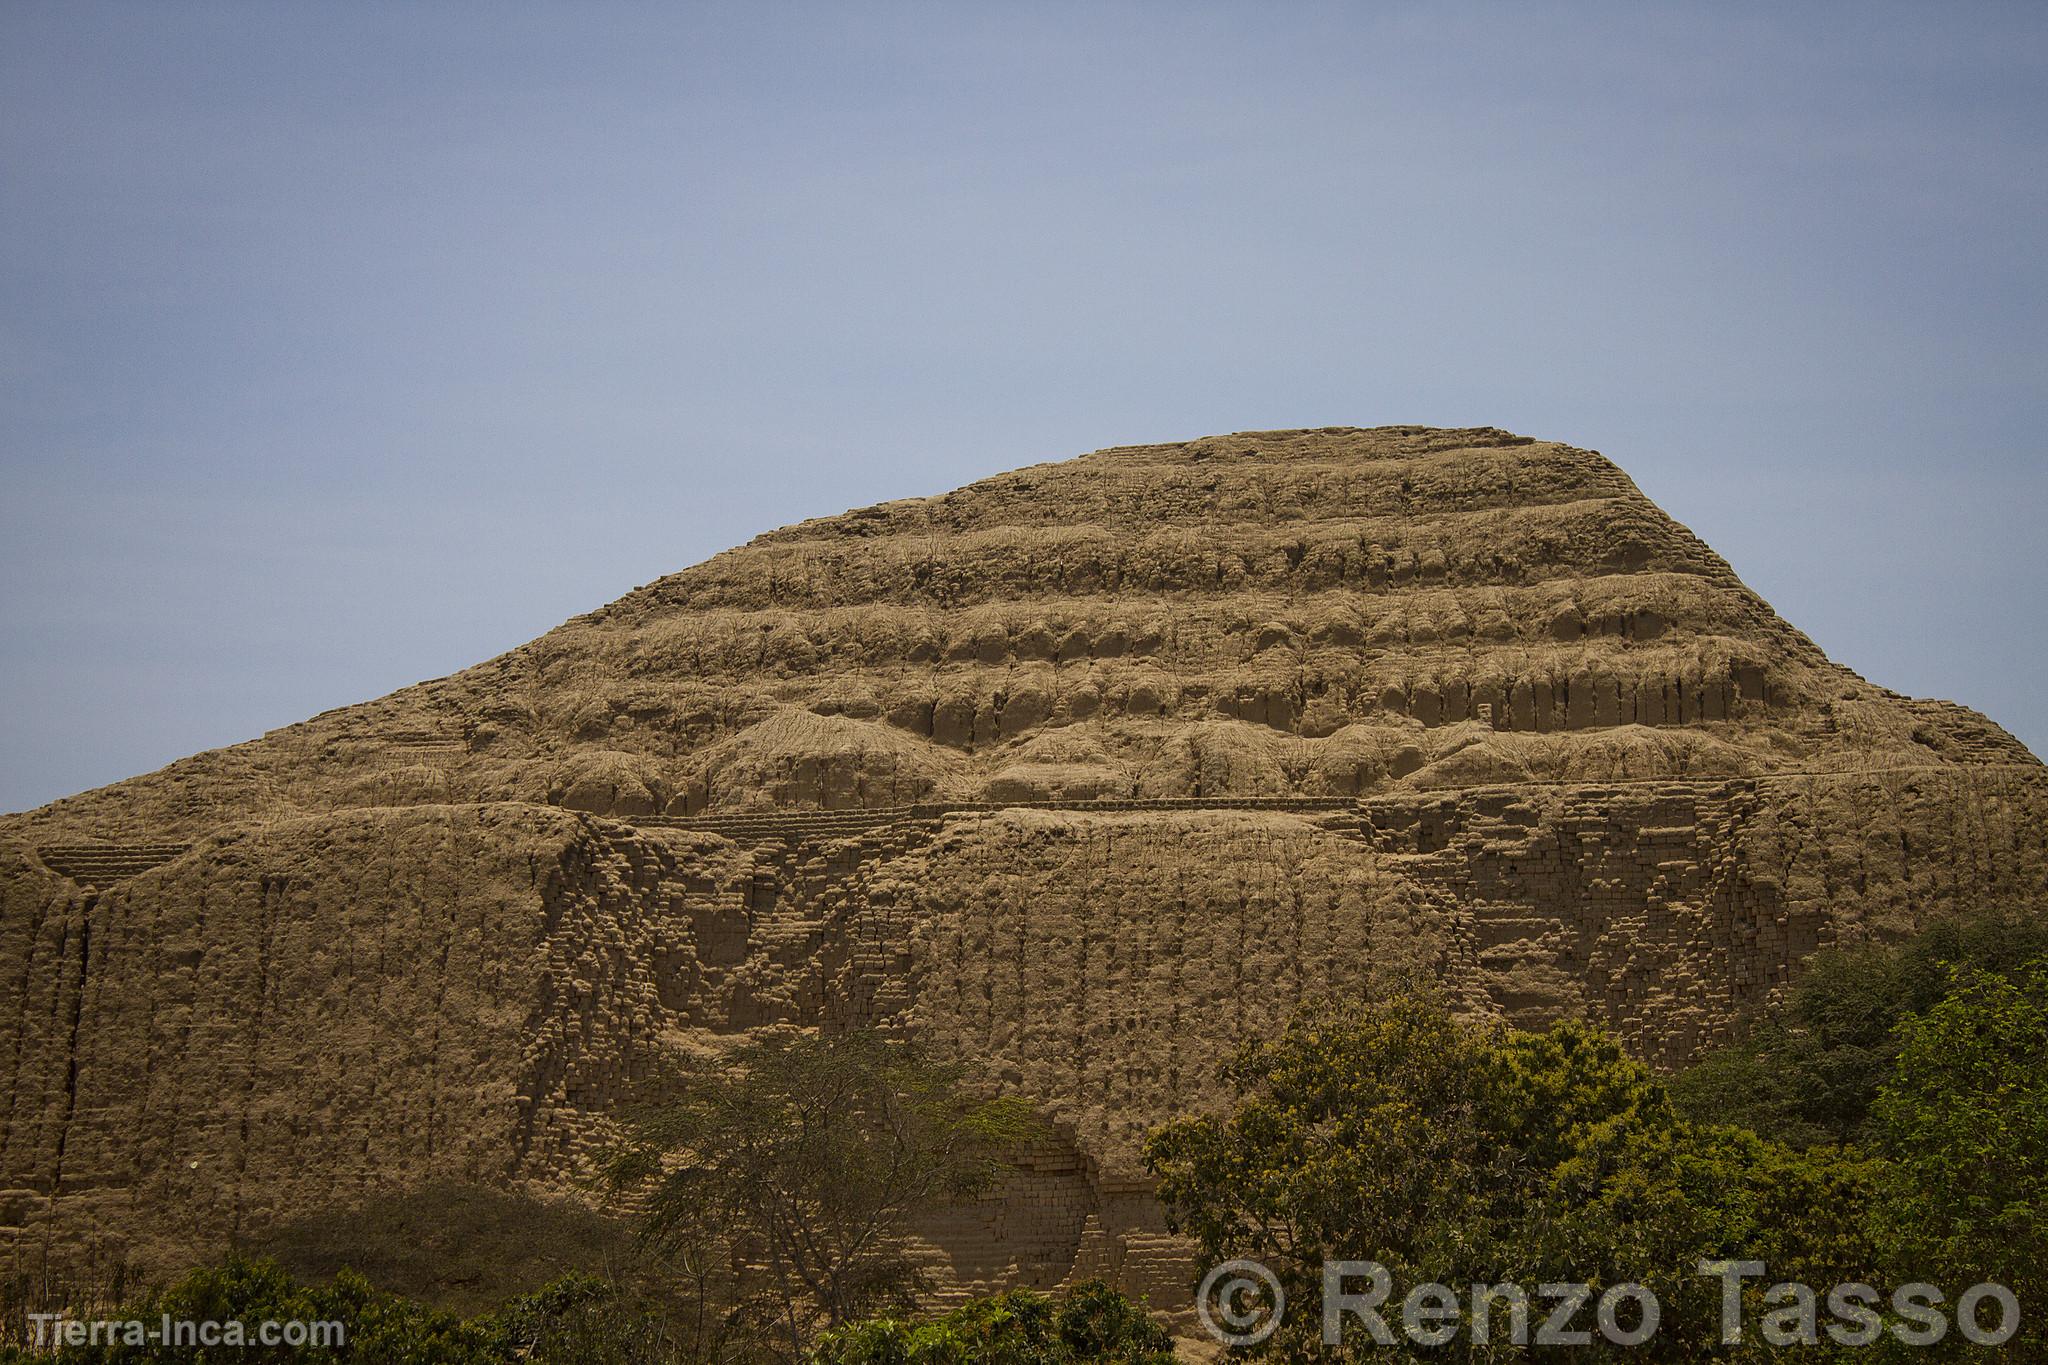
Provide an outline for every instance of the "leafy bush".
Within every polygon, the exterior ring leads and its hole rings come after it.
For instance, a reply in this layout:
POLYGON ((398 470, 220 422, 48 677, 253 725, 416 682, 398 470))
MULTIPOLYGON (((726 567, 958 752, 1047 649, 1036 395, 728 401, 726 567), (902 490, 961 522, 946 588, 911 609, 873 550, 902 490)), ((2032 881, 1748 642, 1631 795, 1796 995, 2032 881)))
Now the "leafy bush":
POLYGON ((390 1362, 394 1365, 483 1365, 500 1360, 494 1332, 429 1307, 376 1291, 361 1276, 345 1271, 324 1287, 299 1284, 272 1261, 231 1256, 218 1265, 195 1270, 173 1286, 108 1315, 153 1326, 161 1320, 241 1324, 246 1342, 256 1343, 262 1322, 341 1323, 344 1338, 339 1345, 259 1345, 196 1347, 171 1341, 102 1343, 62 1349, 56 1357, 67 1365, 105 1362, 109 1365, 190 1365, 229 1360, 260 1365, 289 1362, 390 1362))
POLYGON ((590 1275, 571 1275, 516 1300, 477 1324, 491 1334, 494 1346, 504 1359, 554 1365, 650 1365, 660 1362, 700 1361, 707 1358, 683 1349, 671 1335, 668 1323, 636 1306, 612 1284, 590 1275))
MULTIPOLYGON (((1416 1284, 1647 1284, 1663 1304, 1663 1329, 1634 1359, 1682 1359, 1718 1334, 1720 1281, 1699 1275, 1700 1259, 1769 1259, 1773 1272, 1824 1286, 1869 1276, 1879 1257, 1868 1231, 1868 1202, 1878 1174, 1862 1159, 1830 1149, 1798 1151, 1739 1129, 1689 1123, 1676 1114, 1659 1080, 1601 1031, 1573 1021, 1534 1034, 1463 1024, 1434 1003, 1403 1000, 1302 1014, 1277 1041, 1249 1046, 1223 1071, 1236 1103, 1223 1117, 1186 1119, 1155 1132, 1146 1149, 1174 1226, 1197 1239, 1205 1265, 1246 1257, 1273 1269, 1293 1304, 1318 1304, 1325 1260, 1373 1259, 1387 1268, 1399 1297, 1416 1284)), ((1267 1350, 1290 1359, 1319 1353, 1320 1314, 1290 1311, 1267 1350)), ((1432 1359, 1491 1358, 1473 1339, 1470 1300, 1459 1304, 1460 1334, 1432 1359)))
MULTIPOLYGON (((1946 997, 1899 1028, 1898 1061, 1872 1107, 1873 1142, 1892 1162, 1886 1199, 1879 1207, 1880 1225, 1902 1266, 1937 1266, 1960 1283, 1995 1281, 2013 1290, 2022 1306, 2048 1304, 2048 958, 2006 976, 1967 967, 1954 971, 1946 997)), ((2036 1321, 2027 1325, 2019 1342, 2048 1357, 2048 1328, 2036 1321)))
POLYGON ((1172 1339, 1134 1303, 1097 1281, 1076 1286, 1062 1301, 1022 1289, 973 1300, 940 1317, 919 1322, 883 1316, 825 1333, 810 1359, 813 1365, 1079 1365, 1083 1362, 1107 1362, 1113 1365, 1172 1365, 1172 1339))
MULTIPOLYGON (((216 1265, 195 1270, 167 1289, 129 1305, 91 1315, 153 1327, 163 1320, 239 1325, 244 1345, 106 1341, 57 1350, 54 1358, 65 1365, 205 1365, 209 1362, 302 1362, 377 1365, 675 1365, 698 1359, 675 1347, 662 1320, 638 1310, 609 1283, 583 1274, 567 1277, 488 1314, 468 1319, 374 1288, 359 1273, 345 1269, 323 1285, 302 1284, 271 1260, 233 1255, 216 1265), (339 1323, 339 1340, 314 1344, 262 1346, 259 1328, 265 1322, 339 1323)), ((0 1362, 47 1360, 51 1355, 0 1349, 0 1362)))
POLYGON ((1870 1107, 1897 1058, 1900 1023, 1935 1006, 1949 991, 1951 969, 1960 966, 2001 974, 2048 953, 2048 915, 2002 908, 1941 919, 1906 941, 1893 945, 1867 944, 1817 954, 1781 1005, 1757 1022, 1746 1042, 1708 1054, 1672 1080, 1673 1098, 1685 1114, 1707 1121, 1739 1123, 1794 1146, 1863 1140, 1870 1107))

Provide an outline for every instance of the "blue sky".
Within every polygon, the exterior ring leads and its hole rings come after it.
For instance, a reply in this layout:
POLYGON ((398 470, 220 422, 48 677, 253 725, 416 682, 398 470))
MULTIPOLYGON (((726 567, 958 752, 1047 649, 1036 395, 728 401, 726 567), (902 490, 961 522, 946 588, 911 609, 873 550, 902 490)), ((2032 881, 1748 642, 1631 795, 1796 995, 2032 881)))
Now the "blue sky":
POLYGON ((1107 445, 1273 426, 1492 424, 1603 450, 1837 658, 1885 686, 1974 704, 2047 753, 2044 506, 2048 506, 2048 5, 581 4, 5 3, 0 29, 0 808, 19 809, 477 661, 766 528, 1107 445))

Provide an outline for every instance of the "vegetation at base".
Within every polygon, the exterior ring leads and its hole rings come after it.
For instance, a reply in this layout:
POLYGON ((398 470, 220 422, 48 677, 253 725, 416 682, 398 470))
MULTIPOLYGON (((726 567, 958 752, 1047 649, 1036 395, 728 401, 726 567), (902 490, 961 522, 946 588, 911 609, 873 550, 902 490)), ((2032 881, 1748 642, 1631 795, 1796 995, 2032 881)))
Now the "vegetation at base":
POLYGON ((666 1273, 636 1246, 631 1222, 568 1200, 544 1200, 523 1193, 452 1182, 433 1182, 379 1195, 352 1207, 328 1208, 294 1218, 246 1242, 244 1252, 273 1260, 300 1281, 321 1282, 348 1268, 382 1289, 462 1315, 478 1314, 574 1274, 595 1275, 647 1293, 657 1293, 666 1273))
POLYGON ((1084 1362, 1103 1362, 1107 1365, 1173 1365, 1172 1339, 1137 1305, 1099 1282, 1086 1282, 1060 1300, 1023 1289, 971 1301, 939 1317, 919 1321, 885 1316, 826 1332, 811 1357, 813 1365, 1080 1365, 1084 1362))
MULTIPOLYGON (((1801 1153, 1738 1130, 1690 1125, 1675 1113, 1661 1084, 1611 1037, 1576 1021, 1536 1034, 1462 1024, 1438 1004, 1413 999, 1303 1014, 1276 1041, 1250 1046, 1224 1071, 1237 1102, 1226 1116, 1185 1120, 1157 1131, 1146 1149, 1176 1227, 1197 1239, 1203 1265, 1247 1257, 1274 1270, 1293 1305, 1319 1305, 1325 1260, 1377 1260, 1392 1275, 1391 1322, 1410 1287, 1546 1283, 1645 1284, 1664 1305, 1660 1340, 1710 1341, 1720 1286, 1695 1271, 1701 1257, 1768 1260, 1775 1276, 1867 1279, 1878 1255, 1855 1216, 1843 1217, 1871 1178, 1859 1165, 1831 1154, 1801 1153)), ((1289 1359, 1317 1356, 1321 1314, 1312 1308, 1289 1313, 1266 1349, 1289 1359)), ((1474 1345, 1470 1300, 1461 1303, 1458 1338, 1430 1358, 1487 1360, 1487 1348, 1474 1345)))
POLYGON ((1755 1023, 1745 1043, 1712 1052, 1672 1079, 1670 1092, 1681 1111, 1698 1120, 1739 1124, 1793 1146, 1863 1141, 1873 1102, 1897 1061, 1901 1024, 1934 1008, 1950 991, 1952 971, 1961 968, 2004 975, 2048 954, 2048 914, 2000 907, 1972 915, 1944 918, 1905 942, 1831 949, 1816 956, 1779 1005, 1755 1023))
MULTIPOLYGON (((1307 1010, 1277 1040, 1248 1046, 1221 1073, 1234 1101, 1226 1113, 1165 1125, 1146 1147, 1173 1225, 1198 1240, 1204 1266, 1249 1257, 1276 1271, 1292 1305, 1320 1305, 1324 1260, 1377 1260, 1392 1273, 1391 1324, 1409 1286, 1439 1282, 1460 1290, 1456 1337, 1416 1359, 1498 1360, 1501 1347, 1474 1343, 1471 1285, 1647 1284, 1663 1306, 1659 1332, 1624 1356, 1638 1361, 1976 1358, 1955 1329, 1935 1348, 1910 1348, 1886 1335, 1870 1346, 1843 1345, 1827 1331, 1840 1317, 1766 1296, 1778 1281, 1815 1287, 1933 1282, 1950 1296, 1986 1280, 2007 1286, 2022 1304, 2021 1329, 2001 1358, 2048 1358, 2048 973, 2040 924, 2000 915, 1942 924, 1907 944, 1824 955, 1763 1035, 1667 1085, 1596 1027, 1567 1021, 1539 1034, 1457 1020, 1441 1004, 1413 998, 1307 1010), (1744 1285, 1744 1342, 1719 1347, 1721 1280, 1700 1274, 1700 1261, 1763 1261, 1769 1273, 1744 1285)), ((1256 1353, 1287 1359, 1327 1358, 1316 1310, 1292 1312, 1256 1353)), ((1355 1333, 1346 1348, 1358 1358, 1408 1359, 1411 1346, 1359 1350, 1355 1333)), ((1497 1335, 1507 1319, 1500 1303, 1489 1312, 1497 1335)), ((1883 1299, 1880 1327, 1895 1322, 1883 1299)))
POLYGON ((1960 1283, 1991 1281, 2006 1285, 2038 1318, 2028 1337, 2037 1351, 2048 1338, 2038 1319, 2048 1315, 2048 958, 2003 975, 1975 968, 1958 968, 1942 1001, 1902 1022, 1898 1032, 1898 1060, 1871 1107, 1872 1138, 1887 1160, 1886 1197, 1876 1208, 1882 1238, 1903 1266, 1936 1266, 1960 1283))
POLYGON ((425 1365, 674 1365, 683 1362, 660 1319, 629 1306, 612 1285, 590 1276, 569 1276, 487 1314, 467 1318, 375 1288, 361 1275, 345 1269, 323 1285, 300 1282, 272 1260, 232 1255, 220 1263, 191 1272, 171 1287, 131 1303, 93 1313, 117 1322, 136 1321, 151 1329, 167 1318, 175 1322, 239 1324, 245 1345, 196 1346, 171 1341, 133 1342, 115 1340, 42 1351, 20 1346, 0 1347, 0 1362, 49 1361, 70 1365, 204 1365, 210 1362, 425 1365), (264 1323, 340 1323, 340 1343, 259 1345, 264 1323))
POLYGON ((779 1033, 738 1048, 711 1071, 680 1079, 671 1098, 641 1116, 635 1142, 611 1162, 610 1177, 621 1188, 649 1187, 642 1233, 697 1289, 705 1342, 748 1340, 791 1360, 804 1354, 819 1334, 874 1314, 907 1311, 927 1287, 903 1240, 912 1214, 940 1203, 974 1197, 988 1188, 1002 1168, 1005 1151, 1037 1135, 1039 1127, 1022 1101, 980 1098, 965 1088, 963 1068, 930 1060, 907 1042, 858 1031, 834 1034, 779 1033))
MULTIPOLYGON (((371 1286, 362 1276, 346 1269, 324 1284, 302 1283, 269 1259, 234 1256, 191 1273, 166 1290, 108 1311, 105 1317, 154 1325, 164 1319, 242 1324, 245 1340, 255 1344, 261 1322, 340 1323, 341 1343, 322 1346, 214 1346, 107 1343, 38 1351, 0 1344, 0 1365, 55 1361, 59 1365, 204 1365, 214 1362, 333 1365, 697 1365, 726 1355, 723 1348, 708 1357, 674 1324, 592 1275, 570 1275, 484 1314, 466 1318, 371 1286)), ((1099 1283, 1088 1283, 1057 1299, 1022 1289, 971 1301, 929 1321, 884 1316, 826 1333, 810 1360, 826 1365, 1171 1365, 1171 1339, 1132 1302, 1099 1283)), ((743 1359, 764 1359, 758 1346, 743 1359)))

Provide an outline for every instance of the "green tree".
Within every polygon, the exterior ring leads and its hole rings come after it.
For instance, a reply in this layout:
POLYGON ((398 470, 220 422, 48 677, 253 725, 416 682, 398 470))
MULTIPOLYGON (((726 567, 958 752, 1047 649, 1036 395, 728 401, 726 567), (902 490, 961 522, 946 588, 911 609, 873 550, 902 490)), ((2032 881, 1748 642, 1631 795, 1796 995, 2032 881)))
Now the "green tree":
MULTIPOLYGON (((1407 1288, 1417 1284, 1647 1284, 1665 1308, 1661 1332, 1632 1359, 1690 1360, 1707 1353, 1719 1327, 1719 1282, 1699 1276, 1700 1259, 1768 1259, 1773 1276, 1808 1275, 1820 1286, 1867 1275, 1877 1256, 1865 1230, 1873 1169, 1831 1148, 1800 1152, 1739 1130, 1687 1123, 1675 1112, 1658 1080, 1603 1031, 1571 1021, 1537 1034, 1465 1024, 1425 1001, 1402 1000, 1303 1014, 1275 1042, 1251 1045, 1223 1070, 1235 1100, 1227 1115, 1168 1124, 1146 1146, 1173 1224, 1197 1239, 1205 1265, 1244 1256, 1272 1268, 1293 1305, 1265 1352, 1294 1360, 1321 1356, 1319 1303, 1324 1260, 1375 1260, 1391 1273, 1390 1323, 1407 1288)), ((1500 1343, 1473 1343, 1469 1295, 1459 1336, 1430 1359, 1496 1358, 1500 1343)))
POLYGON ((2048 959, 2040 959, 2008 976, 1966 966, 1952 972, 1946 997, 1899 1027, 1897 1063, 1871 1110, 1874 1141, 1894 1165, 1878 1217, 1901 1274, 1916 1279, 1948 1279, 1958 1288, 1980 1281, 2000 1282, 2034 1312, 2021 1337, 2036 1356, 2048 1351, 2048 1325, 2041 1321, 2041 1307, 2048 1304, 2048 1057, 2048 959))
POLYGON ((281 1365, 285 1362, 374 1362, 392 1365, 493 1365, 511 1358, 500 1349, 500 1334, 489 1324, 470 1323, 436 1309, 376 1291, 358 1275, 345 1270, 326 1285, 304 1286, 269 1260, 230 1256, 219 1264, 195 1270, 165 1290, 102 1316, 154 1325, 165 1317, 177 1322, 239 1324, 248 1345, 203 1347, 162 1340, 142 1343, 106 1342, 61 1350, 56 1357, 67 1365, 192 1365, 234 1361, 258 1365, 281 1365), (339 1323, 340 1341, 322 1345, 257 1345, 260 1326, 263 1322, 339 1323))
POLYGON ((1172 1339, 1134 1303, 1099 1282, 1085 1282, 1058 1300, 1023 1289, 970 1301, 939 1317, 922 1321, 882 1316, 825 1333, 811 1357, 811 1365, 1084 1365, 1087 1361, 1114 1365, 1173 1365, 1172 1339))
POLYGON ((1488 1214, 1513 1204, 1517 1156, 1504 1142, 1489 1142, 1483 1109, 1497 1101, 1484 1084, 1487 1055, 1483 1040, 1430 1004, 1399 1000, 1370 1010, 1304 1012, 1271 1044, 1250 1044, 1220 1072, 1237 1101, 1227 1119, 1189 1118, 1167 1125, 1150 1136, 1145 1155, 1177 1229, 1197 1239, 1209 1261, 1248 1256, 1281 1272, 1290 1298, 1316 1292, 1321 1263, 1371 1248, 1397 1273, 1427 1274, 1450 1250, 1437 1244, 1444 1229, 1485 1238, 1488 1214))
POLYGON ((1899 1024, 1933 1007, 1949 990, 1951 969, 1960 966, 2001 973, 2048 952, 2048 916, 2007 907, 1939 918, 1914 936, 1894 944, 1867 943, 1818 953, 1781 1004, 1757 1020, 1744 1043, 1710 1052, 1672 1080, 1671 1091, 1682 1112, 1701 1120, 1739 1123, 1792 1145, 1837 1144, 1862 1141, 1871 1105, 1897 1058, 1899 1024))
MULTIPOLYGON (((1555 1181, 1545 1200, 1563 1233, 1564 1252, 1551 1264, 1573 1269, 1568 1278, 1648 1284, 1659 1296, 1665 1323, 1656 1340, 1628 1356, 1641 1360, 1778 1359, 1778 1353, 1758 1330, 1771 1284, 1790 1281, 1824 1289, 1839 1283, 1880 1283, 1884 1257, 1871 1232, 1871 1212, 1886 1167, 1852 1151, 1827 1147, 1791 1148, 1736 1126, 1695 1124, 1681 1119, 1637 1131, 1597 1184, 1569 1176, 1555 1181), (1707 1351, 1718 1337, 1722 1310, 1720 1280, 1697 1273, 1701 1261, 1757 1261, 1768 1273, 1745 1283, 1741 1295, 1745 1342, 1739 1350, 1707 1351)), ((1806 1355, 1825 1359, 1830 1341, 1806 1355)))
POLYGON ((717 1330, 727 1335, 770 1323, 786 1354, 800 1355, 818 1331, 911 1303, 924 1284, 906 1252, 904 1235, 912 1213, 982 1192, 998 1174, 1006 1149, 1038 1132, 1028 1109, 1019 1100, 982 1098, 965 1090, 963 1069, 926 1058, 909 1044, 866 1032, 779 1035, 746 1044, 707 1073, 684 1079, 673 1098, 641 1118, 634 1143, 611 1163, 611 1176, 622 1186, 651 1181, 643 1229, 650 1241, 699 1269, 723 1266, 738 1271, 734 1304, 717 1330))
POLYGON ((698 1350, 698 1342, 678 1343, 671 1335, 667 1321, 626 1298, 613 1283, 587 1274, 572 1274, 516 1299, 480 1321, 502 1359, 537 1365, 660 1365, 687 1360, 696 1365, 723 1358, 719 1352, 698 1350))

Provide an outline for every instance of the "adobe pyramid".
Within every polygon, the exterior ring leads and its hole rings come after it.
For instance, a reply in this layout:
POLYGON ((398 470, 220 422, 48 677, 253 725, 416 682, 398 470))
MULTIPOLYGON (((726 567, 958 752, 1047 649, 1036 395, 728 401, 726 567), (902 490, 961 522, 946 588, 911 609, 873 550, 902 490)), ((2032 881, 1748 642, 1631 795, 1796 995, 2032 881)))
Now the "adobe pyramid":
POLYGON ((575 1195, 636 1081, 772 1025, 908 1027, 1043 1108, 1059 1132, 976 1217, 934 1218, 930 1256, 956 1287, 1102 1273, 1163 1297, 1185 1289, 1180 1247, 1162 1233, 1134 1154, 1145 1127, 1204 1102, 1214 1062, 1308 996, 1429 980, 1470 1011, 1530 1023, 1582 1011, 1665 1064, 1724 1034, 1826 942, 1897 932, 1970 902, 2043 900, 2048 770, 1998 726, 1963 707, 1894 695, 1833 663, 1599 454, 1493 431, 1403 427, 1250 433, 1112 450, 779 530, 632 593, 491 662, 0 822, 0 979, 21 983, 0 1018, 12 1102, 0 1133, 0 1248, 116 1239, 145 1260, 176 1264, 298 1213, 446 1177, 575 1195))

